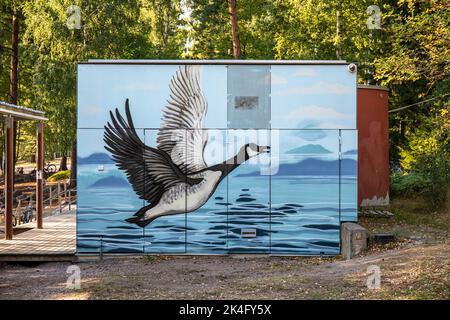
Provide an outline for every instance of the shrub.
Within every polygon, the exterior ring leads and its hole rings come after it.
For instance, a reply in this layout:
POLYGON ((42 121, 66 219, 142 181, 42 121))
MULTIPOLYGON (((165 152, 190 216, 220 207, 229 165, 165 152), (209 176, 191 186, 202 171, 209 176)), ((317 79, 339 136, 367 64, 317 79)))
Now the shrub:
POLYGON ((440 206, 447 202, 450 185, 450 112, 444 107, 436 117, 427 117, 423 119, 422 126, 408 136, 408 143, 406 147, 400 149, 401 160, 400 163, 405 172, 404 174, 393 174, 391 178, 392 188, 393 195, 406 195, 421 194, 435 207, 440 206))
POLYGON ((405 196, 407 197, 419 195, 424 195, 428 193, 432 190, 432 182, 431 178, 425 175, 417 173, 411 173, 407 174, 401 173, 395 173, 391 175, 391 195, 395 197, 396 196, 405 196))
POLYGON ((48 178, 47 181, 52 182, 57 181, 70 179, 70 170, 62 170, 64 171, 60 171, 56 173, 55 173, 48 178))

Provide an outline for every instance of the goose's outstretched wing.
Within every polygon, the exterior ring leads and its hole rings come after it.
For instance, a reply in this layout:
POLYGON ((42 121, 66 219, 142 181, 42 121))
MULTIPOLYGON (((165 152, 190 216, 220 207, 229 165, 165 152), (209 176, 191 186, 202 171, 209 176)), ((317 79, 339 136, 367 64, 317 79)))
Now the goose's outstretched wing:
POLYGON ((207 167, 203 157, 203 152, 208 139, 206 130, 203 130, 204 119, 207 111, 207 102, 202 92, 200 85, 200 81, 199 66, 191 65, 186 65, 180 67, 172 79, 170 86, 171 94, 163 113, 163 122, 157 136, 158 149, 165 151, 171 157, 173 161, 181 170, 184 174, 190 174, 201 170, 207 167))
POLYGON ((136 133, 130 113, 128 98, 125 105, 126 121, 116 108, 115 115, 110 110, 111 121, 105 126, 104 141, 106 143, 105 148, 112 154, 112 158, 120 169, 125 171, 128 179, 134 190, 138 194, 140 198, 153 202, 159 200, 163 192, 169 188, 177 184, 186 182, 186 178, 179 168, 174 164, 166 153, 151 147, 145 145, 136 133))

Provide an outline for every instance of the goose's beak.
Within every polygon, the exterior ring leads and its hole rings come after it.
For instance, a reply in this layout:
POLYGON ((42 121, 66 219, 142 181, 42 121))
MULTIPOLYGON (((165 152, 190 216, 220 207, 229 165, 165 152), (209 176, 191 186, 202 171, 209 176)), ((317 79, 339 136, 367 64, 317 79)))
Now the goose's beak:
POLYGON ((263 153, 269 153, 270 151, 270 146, 264 146, 260 148, 260 152, 263 153))

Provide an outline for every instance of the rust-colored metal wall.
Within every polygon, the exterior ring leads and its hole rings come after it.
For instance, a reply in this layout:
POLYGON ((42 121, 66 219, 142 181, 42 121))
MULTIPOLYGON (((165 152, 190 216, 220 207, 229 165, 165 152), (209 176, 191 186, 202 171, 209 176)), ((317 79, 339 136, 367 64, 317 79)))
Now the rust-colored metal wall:
POLYGON ((358 202, 360 206, 385 206, 389 204, 389 153, 388 130, 388 92, 386 88, 375 86, 359 85, 357 92, 357 113, 358 143, 358 202))

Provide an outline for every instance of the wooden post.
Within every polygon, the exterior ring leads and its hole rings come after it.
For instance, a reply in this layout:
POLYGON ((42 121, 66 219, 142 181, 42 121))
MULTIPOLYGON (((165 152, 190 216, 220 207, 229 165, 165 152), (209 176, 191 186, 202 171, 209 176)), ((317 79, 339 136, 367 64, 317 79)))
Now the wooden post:
POLYGON ((49 189, 49 202, 50 210, 52 210, 52 199, 53 195, 52 191, 52 187, 50 184, 49 189))
POLYGON ((13 203, 14 181, 14 139, 14 117, 7 117, 6 120, 5 152, 6 157, 4 174, 5 172, 5 184, 4 188, 5 202, 5 240, 11 240, 13 236, 13 226, 12 222, 13 216, 13 203))
POLYGON ((61 196, 61 184, 58 180, 57 189, 58 197, 59 213, 63 212, 62 211, 61 204, 62 201, 61 196))
POLYGON ((36 184, 36 214, 37 228, 42 230, 43 226, 43 181, 44 151, 44 138, 43 134, 44 126, 43 122, 38 122, 37 125, 37 161, 36 184))
POLYGON ((68 209, 70 212, 71 208, 71 190, 69 187, 68 194, 69 200, 68 205, 68 209))

